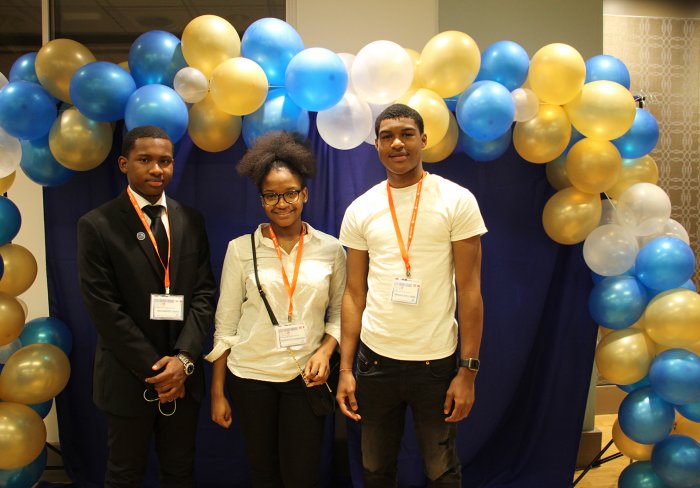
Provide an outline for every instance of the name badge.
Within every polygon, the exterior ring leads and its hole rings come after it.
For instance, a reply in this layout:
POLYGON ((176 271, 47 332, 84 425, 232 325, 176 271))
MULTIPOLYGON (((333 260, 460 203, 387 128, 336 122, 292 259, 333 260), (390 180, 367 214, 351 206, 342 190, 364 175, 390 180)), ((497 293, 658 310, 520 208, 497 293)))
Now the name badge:
POLYGON ((304 324, 297 323, 295 324, 282 325, 274 327, 276 338, 276 340, 278 347, 284 349, 290 347, 300 346, 306 344, 306 337, 304 324))
POLYGON ((395 278, 391 294, 391 301, 395 303, 409 304, 414 305, 418 304, 420 285, 421 287, 421 282, 418 280, 406 278, 395 278))
POLYGON ((151 294, 150 311, 150 320, 184 320, 184 295, 179 295, 151 294))

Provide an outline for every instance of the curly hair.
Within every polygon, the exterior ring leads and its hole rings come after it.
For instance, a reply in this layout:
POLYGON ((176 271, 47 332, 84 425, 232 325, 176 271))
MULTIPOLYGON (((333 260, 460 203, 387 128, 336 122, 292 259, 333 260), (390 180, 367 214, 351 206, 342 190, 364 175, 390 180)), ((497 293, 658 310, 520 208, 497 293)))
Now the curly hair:
POLYGON ((414 109, 406 105, 397 103, 389 106, 378 115, 375 121, 375 135, 378 136, 379 128, 382 121, 389 119, 409 118, 415 121, 421 135, 424 133, 424 122, 422 116, 414 109))
POLYGON ((300 135, 284 131, 274 131, 259 137, 243 156, 237 165, 237 173, 250 179, 260 190, 264 180, 272 169, 286 168, 301 179, 302 187, 306 187, 305 179, 314 177, 315 171, 315 156, 305 141, 300 135))

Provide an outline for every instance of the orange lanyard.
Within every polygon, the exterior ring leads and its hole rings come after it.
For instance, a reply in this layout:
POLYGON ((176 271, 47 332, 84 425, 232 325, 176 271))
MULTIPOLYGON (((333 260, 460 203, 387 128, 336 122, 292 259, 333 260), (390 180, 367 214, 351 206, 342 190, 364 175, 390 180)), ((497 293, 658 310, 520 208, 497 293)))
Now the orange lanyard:
MULTIPOLYGON (((171 250, 170 243, 170 239, 168 239, 168 248, 167 265, 164 263, 162 258, 159 253, 157 243, 143 212, 135 198, 129 187, 127 187, 127 192, 132 204, 144 227, 151 241, 159 260, 165 271, 164 286, 166 294, 169 294, 170 288, 170 283, 169 266, 171 250)), ((167 217, 167 210, 166 212, 166 219, 167 217)))
POLYGON ((427 173, 424 171, 417 185, 416 194, 410 223, 407 243, 404 245, 396 214, 390 186, 387 179, 387 189, 389 206, 402 258, 405 264, 406 274, 407 278, 411 278, 411 267, 408 254, 412 242, 419 205, 423 181, 427 173))
POLYGON ((289 297, 288 316, 288 321, 291 323, 293 311, 293 296, 296 286, 303 252, 304 234, 304 226, 302 225, 299 240, 292 283, 290 285, 282 260, 282 255, 279 243, 271 225, 268 226, 270 237, 273 242, 276 253, 280 261, 283 281, 289 297))

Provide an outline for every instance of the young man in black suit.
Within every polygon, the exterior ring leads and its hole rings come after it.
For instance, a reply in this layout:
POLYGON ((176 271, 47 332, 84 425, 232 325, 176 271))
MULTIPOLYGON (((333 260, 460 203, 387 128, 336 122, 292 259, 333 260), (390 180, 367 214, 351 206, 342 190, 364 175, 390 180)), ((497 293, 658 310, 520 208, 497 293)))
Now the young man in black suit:
POLYGON ((211 269, 208 241, 202 215, 166 196, 164 192, 173 175, 173 145, 167 134, 158 127, 144 126, 133 129, 125 136, 118 165, 129 181, 126 190, 116 198, 83 216, 78 222, 78 267, 83 298, 98 335, 94 367, 93 400, 107 416, 109 453, 105 487, 141 487, 147 464, 150 441, 153 436, 159 459, 161 484, 165 487, 192 487, 196 427, 199 404, 204 392, 204 378, 200 354, 214 314, 216 286, 211 269))

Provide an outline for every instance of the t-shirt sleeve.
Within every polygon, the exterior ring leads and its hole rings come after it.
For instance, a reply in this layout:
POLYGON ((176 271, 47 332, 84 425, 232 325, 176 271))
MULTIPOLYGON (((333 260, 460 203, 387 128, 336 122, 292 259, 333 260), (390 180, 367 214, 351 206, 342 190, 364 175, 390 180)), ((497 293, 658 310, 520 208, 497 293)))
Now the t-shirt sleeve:
POLYGON ((358 207, 355 201, 346 210, 341 226, 339 240, 342 245, 348 248, 364 251, 368 250, 368 246, 367 243, 358 214, 358 207))
POLYGON ((456 241, 466 239, 478 235, 486 234, 487 230, 476 199, 472 193, 467 190, 461 192, 455 203, 451 232, 451 241, 456 241))

